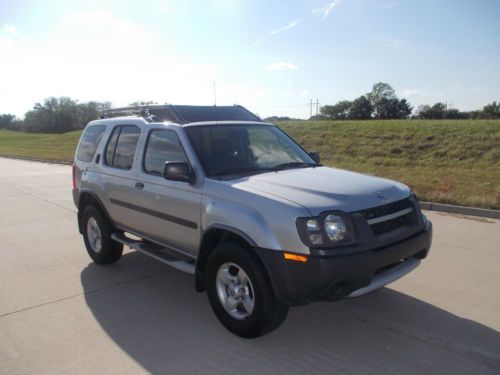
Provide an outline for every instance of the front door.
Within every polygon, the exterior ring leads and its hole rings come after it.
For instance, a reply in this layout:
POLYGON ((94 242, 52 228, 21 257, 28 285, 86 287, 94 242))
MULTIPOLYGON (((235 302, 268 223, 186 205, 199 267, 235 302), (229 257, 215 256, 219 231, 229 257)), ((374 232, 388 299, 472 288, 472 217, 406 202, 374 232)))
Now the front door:
POLYGON ((136 216, 133 225, 143 234, 154 240, 158 240, 174 248, 188 252, 194 256, 198 252, 200 233, 200 215, 201 193, 200 188, 185 182, 165 180, 162 176, 165 161, 178 161, 189 162, 176 132, 171 129, 156 129, 152 128, 147 136, 146 145, 142 157, 142 165, 136 182, 141 187, 136 191, 134 202, 142 212, 136 216))

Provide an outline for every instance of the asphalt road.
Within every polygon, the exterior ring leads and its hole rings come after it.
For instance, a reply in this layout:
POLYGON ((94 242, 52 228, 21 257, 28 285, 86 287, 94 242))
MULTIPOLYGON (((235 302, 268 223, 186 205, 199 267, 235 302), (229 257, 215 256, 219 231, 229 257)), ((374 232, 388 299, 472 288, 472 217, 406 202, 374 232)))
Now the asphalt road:
POLYGON ((430 256, 418 269, 406 277, 375 293, 356 299, 292 308, 286 321, 278 330, 262 338, 247 340, 233 336, 218 323, 209 306, 206 295, 194 292, 192 277, 134 252, 127 252, 119 262, 107 267, 92 264, 77 229, 75 210, 71 198, 71 167, 0 158, 0 374, 107 373, 233 374, 238 373, 280 374, 305 373, 449 373, 500 374, 500 221, 471 219, 429 212, 435 231, 434 241, 430 256))

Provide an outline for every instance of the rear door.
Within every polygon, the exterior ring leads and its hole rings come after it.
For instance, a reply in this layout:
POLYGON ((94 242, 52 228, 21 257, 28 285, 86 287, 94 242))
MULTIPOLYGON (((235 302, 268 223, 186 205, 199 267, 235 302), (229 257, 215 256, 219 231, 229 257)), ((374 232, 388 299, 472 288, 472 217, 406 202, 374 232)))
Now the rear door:
POLYGON ((141 134, 141 125, 131 124, 114 126, 103 153, 102 168, 102 174, 104 190, 107 200, 107 205, 110 215, 116 223, 123 227, 132 228, 136 220, 134 217, 135 212, 128 207, 134 201, 134 197, 137 191, 136 187, 137 173, 135 166, 137 162, 137 147, 141 134))

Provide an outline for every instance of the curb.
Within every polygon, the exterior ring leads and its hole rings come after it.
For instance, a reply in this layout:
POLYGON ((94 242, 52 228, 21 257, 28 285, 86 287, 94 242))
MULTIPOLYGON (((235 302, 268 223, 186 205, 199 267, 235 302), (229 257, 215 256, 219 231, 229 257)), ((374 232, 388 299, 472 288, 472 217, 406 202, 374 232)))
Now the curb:
POLYGON ((500 210, 495 210, 478 208, 461 206, 452 205, 430 202, 420 202, 421 208, 426 210, 459 214, 465 215, 482 217, 496 219, 500 219, 500 210))
POLYGON ((61 160, 42 159, 33 157, 16 156, 0 154, 0 157, 18 160, 30 161, 46 163, 54 164, 67 165, 72 165, 72 162, 61 160))

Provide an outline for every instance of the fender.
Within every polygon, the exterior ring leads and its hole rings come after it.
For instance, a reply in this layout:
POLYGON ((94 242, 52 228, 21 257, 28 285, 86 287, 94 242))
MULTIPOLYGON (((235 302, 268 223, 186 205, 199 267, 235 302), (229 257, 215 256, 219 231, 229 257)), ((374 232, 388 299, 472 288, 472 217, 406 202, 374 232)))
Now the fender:
POLYGON ((201 238, 202 238, 202 242, 205 235, 208 232, 212 229, 221 229, 239 236, 245 240, 250 246, 255 247, 257 246, 256 242, 247 234, 244 232, 234 227, 224 224, 212 224, 207 227, 207 228, 203 230, 201 238))
POLYGON ((82 195, 88 195, 92 197, 92 201, 95 202, 104 214, 109 222, 114 226, 116 225, 113 219, 112 219, 98 195, 94 192, 88 189, 80 189, 78 197, 78 215, 77 213, 79 232, 83 235, 83 216, 82 218, 83 213, 83 209, 81 209, 82 199, 82 195))

